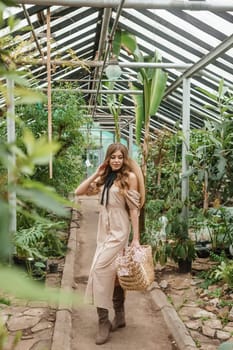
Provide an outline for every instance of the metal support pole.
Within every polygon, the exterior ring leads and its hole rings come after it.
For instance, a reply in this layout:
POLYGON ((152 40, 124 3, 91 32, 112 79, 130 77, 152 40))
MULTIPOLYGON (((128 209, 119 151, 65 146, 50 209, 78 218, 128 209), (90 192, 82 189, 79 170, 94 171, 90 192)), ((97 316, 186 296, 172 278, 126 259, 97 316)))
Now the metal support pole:
MULTIPOLYGON (((15 142, 15 117, 14 94, 14 81, 11 79, 7 79, 7 101, 8 99, 7 108, 7 143, 11 143, 15 142)), ((10 219, 9 230, 10 234, 11 234, 15 233, 17 228, 16 215, 16 193, 15 191, 10 189, 8 194, 10 210, 10 219)), ((12 171, 12 165, 14 168, 15 164, 15 156, 14 153, 11 159, 11 163, 12 163, 8 168, 8 184, 10 188, 14 183, 14 177, 12 171), (13 156, 13 160, 12 162, 12 158, 13 156)))
MULTIPOLYGON (((182 124, 182 128, 184 139, 182 145, 182 174, 185 174, 188 170, 188 163, 186 157, 189 150, 190 144, 190 90, 191 80, 192 79, 188 78, 183 80, 183 103, 182 124)), ((189 194, 189 177, 184 177, 186 178, 182 178, 182 202, 185 203, 182 214, 184 219, 188 219, 188 207, 186 204, 187 200, 188 202, 189 194)))
MULTIPOLYGON (((51 42, 51 36, 50 19, 51 17, 50 12, 50 8, 48 8, 47 11, 47 77, 48 81, 47 86, 48 108, 48 141, 52 143, 52 106, 51 85, 51 64, 50 60, 51 56, 51 45, 50 40, 51 42)), ((49 165, 49 178, 51 179, 53 176, 53 162, 52 153, 50 154, 49 165)))

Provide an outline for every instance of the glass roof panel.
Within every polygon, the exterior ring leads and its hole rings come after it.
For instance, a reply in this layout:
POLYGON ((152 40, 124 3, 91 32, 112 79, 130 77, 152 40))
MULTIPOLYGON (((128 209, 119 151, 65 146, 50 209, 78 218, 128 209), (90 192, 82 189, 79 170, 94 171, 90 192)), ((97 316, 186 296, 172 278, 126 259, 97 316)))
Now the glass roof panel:
MULTIPOLYGON (((233 33, 233 12, 176 10, 172 9, 166 10, 123 8, 119 18, 118 27, 129 30, 136 35, 140 48, 144 54, 152 54, 156 49, 163 57, 163 62, 178 63, 196 63, 233 33)), ((52 50, 51 57, 52 61, 57 57, 61 59, 72 60, 71 48, 80 59, 93 61, 98 51, 104 8, 50 6, 52 39, 51 44, 52 50)), ((232 87, 233 55, 232 47, 211 62, 210 61, 196 74, 191 78, 191 127, 200 127, 203 123, 204 114, 216 120, 218 116, 212 111, 203 111, 203 105, 209 101, 197 88, 201 87, 209 91, 217 88, 219 80, 223 78, 228 86, 232 87)), ((165 126, 173 129, 174 123, 182 118, 183 90, 181 83, 167 98, 163 100, 157 115, 153 116, 152 129, 165 126)), ((77 79, 87 78, 89 84, 80 81, 80 87, 97 88, 90 83, 94 76, 95 69, 90 67, 90 74, 81 67, 73 66, 69 70, 64 67, 56 66, 56 70, 52 71, 52 81, 63 79, 77 79)), ((47 38, 41 34, 46 34, 46 21, 39 20, 38 13, 42 11, 46 20, 46 6, 32 5, 25 5, 30 15, 30 19, 37 37, 37 42, 45 55, 47 50, 46 45, 47 38)), ((22 6, 11 9, 21 20, 13 35, 19 35, 19 40, 25 41, 33 36, 29 27, 25 32, 21 29, 28 25, 22 6)), ((131 68, 122 68, 122 75, 115 87, 116 91, 128 89, 126 80, 137 79, 137 69, 131 68)), ((46 87, 46 66, 36 66, 30 65, 30 71, 38 81, 40 86, 46 87)), ((122 109, 126 115, 134 117, 133 102, 131 94, 126 94, 124 98, 122 107, 131 107, 131 109, 122 109)), ((169 73, 167 86, 172 85, 184 72, 177 69, 165 68, 169 73)), ((120 52, 119 62, 132 62, 132 59, 123 48, 120 52)), ((32 47, 37 48, 31 57, 39 58, 40 54, 35 42, 24 48, 26 55, 32 47)), ((116 17, 116 9, 113 9, 109 28, 107 32, 109 32, 116 17)), ((104 115, 109 114, 108 110, 103 108, 100 112, 104 115)), ((7 29, 0 30, 0 36, 6 35, 7 29)), ((90 103, 88 99, 92 94, 86 94, 87 104, 90 103)), ((102 43, 106 48, 107 38, 102 43)), ((103 99, 106 108, 106 94, 103 99)), ((10 14, 4 13, 5 19, 10 14)))
MULTIPOLYGON (((197 27, 177 16, 176 16, 168 11, 164 10, 151 10, 152 12, 156 11, 155 13, 159 16, 174 24, 185 32, 193 35, 203 41, 208 42, 209 45, 215 46, 219 44, 219 40, 203 31, 197 27)), ((192 14, 192 11, 187 11, 188 13, 191 12, 192 14)), ((200 12, 199 10, 198 13, 200 12)))
MULTIPOLYGON (((227 21, 215 14, 211 12, 207 11, 184 11, 187 12, 191 17, 192 15, 195 19, 196 18, 204 23, 209 23, 207 24, 211 26, 216 30, 217 30, 222 33, 223 33, 228 36, 231 34, 232 34, 233 30, 232 25, 227 21)), ((201 38, 203 35, 202 33, 201 38)))

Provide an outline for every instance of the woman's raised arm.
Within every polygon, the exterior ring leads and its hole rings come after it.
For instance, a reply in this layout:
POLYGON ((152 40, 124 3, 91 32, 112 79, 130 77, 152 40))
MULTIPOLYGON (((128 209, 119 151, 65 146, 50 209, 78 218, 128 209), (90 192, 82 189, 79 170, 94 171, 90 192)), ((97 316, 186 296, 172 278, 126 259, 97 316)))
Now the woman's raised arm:
POLYGON ((99 177, 104 173, 106 167, 106 163, 101 163, 103 164, 100 164, 95 172, 89 177, 85 180, 77 187, 75 191, 75 195, 81 195, 90 194, 87 192, 89 192, 91 184, 96 182, 99 177))

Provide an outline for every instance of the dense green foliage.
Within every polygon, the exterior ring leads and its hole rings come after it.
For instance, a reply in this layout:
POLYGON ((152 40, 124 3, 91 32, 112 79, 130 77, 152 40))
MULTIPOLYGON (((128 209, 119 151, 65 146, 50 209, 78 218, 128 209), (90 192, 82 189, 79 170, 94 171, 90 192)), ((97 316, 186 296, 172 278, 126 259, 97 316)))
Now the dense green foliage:
MULTIPOLYGON (((63 84, 61 89, 54 91, 53 96, 54 109, 53 112, 53 138, 59 145, 59 150, 53 157, 53 176, 51 180, 49 177, 49 170, 48 161, 50 156, 48 144, 43 145, 41 141, 47 139, 48 120, 47 104, 39 102, 33 105, 18 105, 16 108, 17 112, 16 127, 16 142, 18 149, 23 150, 18 153, 26 152, 20 161, 20 155, 16 159, 16 166, 23 165, 24 170, 27 168, 23 181, 34 181, 39 191, 38 182, 53 188, 63 197, 68 197, 69 195, 84 176, 83 156, 85 153, 85 140, 80 128, 87 122, 84 113, 79 106, 83 103, 82 97, 75 91, 70 93, 70 85, 63 84), (30 164, 25 161, 30 149, 32 162, 30 164), (45 155, 46 159, 42 161, 38 158, 45 155), (32 163, 36 161, 36 166, 32 163), (42 152, 44 148, 44 152, 42 156, 42 152)), ((23 196, 25 201, 23 210, 18 210, 17 217, 17 227, 21 234, 26 231, 37 232, 39 216, 51 219, 47 211, 47 203, 42 200, 40 193, 35 192, 34 203, 28 200, 20 188, 17 195, 23 196)), ((7 193, 7 173, 4 161, 0 170, 1 175, 2 188, 6 188, 7 193)), ((6 123, 3 121, 0 128, 0 133, 6 138, 6 123)), ((32 251, 33 247, 25 245, 25 257, 31 255, 27 253, 32 251)), ((23 178, 21 174, 17 182, 22 183, 23 178)), ((38 247, 36 243, 34 248, 38 254, 37 249, 38 247)), ((59 248, 55 255, 60 255, 59 248)), ((52 220, 57 221, 55 215, 52 220)), ((22 251, 22 240, 20 250, 22 251)), ((30 196, 28 192, 26 196, 30 196)), ((63 211, 65 216, 65 209, 63 211)))
MULTIPOLYGON (((192 242, 185 240, 188 229, 192 228, 194 232, 205 231, 205 235, 210 242, 213 250, 224 249, 232 244, 233 240, 232 223, 233 218, 232 211, 227 208, 233 205, 233 181, 232 177, 233 163, 233 98, 228 89, 225 88, 221 80, 218 91, 208 94, 213 100, 219 113, 219 121, 205 120, 203 129, 192 129, 190 133, 190 148, 187 158, 190 167, 186 174, 181 174, 181 163, 183 135, 181 131, 174 130, 174 134, 164 130, 158 131, 156 140, 150 143, 148 162, 147 183, 146 223, 147 230, 145 239, 154 245, 156 252, 156 259, 166 263, 167 257, 171 257, 176 261, 177 256, 185 256, 184 251, 192 242), (182 203, 181 194, 181 188, 182 178, 189 176, 189 197, 186 203, 182 203), (188 220, 182 221, 182 212, 185 206, 188 208, 188 220), (158 234, 161 230, 165 231, 162 242, 158 234), (161 219, 164 215, 166 219, 166 229, 161 219)), ((190 256, 194 256, 193 249, 190 249, 190 256)))
MULTIPOLYGON (((85 153, 85 140, 82 131, 79 129, 85 126, 88 120, 85 115, 84 111, 80 106, 84 104, 83 98, 76 90, 77 86, 65 83, 59 85, 59 87, 52 92, 52 128, 53 138, 59 143, 60 147, 59 151, 53 159, 53 178, 49 179, 49 170, 48 166, 41 166, 37 168, 33 178, 55 187, 58 193, 67 197, 70 191, 71 193, 82 178, 84 173, 83 160, 85 153)), ((26 105, 17 107, 17 114, 38 138, 41 135, 47 135, 48 125, 47 108, 47 104, 38 104, 30 106, 26 105)))
MULTIPOLYGON (((83 102, 76 90, 73 94, 68 91, 63 90, 53 97, 55 104, 60 105, 54 110, 53 121, 54 137, 52 142, 48 142, 47 131, 47 117, 46 96, 36 91, 31 90, 28 83, 16 69, 14 58, 7 46, 2 45, 0 53, 0 76, 15 82, 12 88, 12 95, 18 97, 15 101, 17 108, 17 116, 8 114, 8 118, 14 118, 16 126, 16 142, 7 143, 6 120, 4 110, 1 116, 0 129, 0 173, 1 183, 0 206, 0 261, 5 261, 12 253, 12 233, 10 227, 12 209, 7 201, 15 194, 17 199, 16 206, 18 217, 17 233, 14 238, 21 232, 21 241, 18 237, 22 250, 32 246, 22 245, 25 230, 38 233, 38 227, 47 226, 47 232, 40 230, 44 235, 44 239, 52 231, 48 227, 52 221, 56 222, 59 216, 68 217, 67 207, 72 204, 64 198, 76 185, 76 180, 83 176, 81 158, 84 147, 84 140, 79 129, 84 124, 84 118, 79 106, 83 102), (48 177, 48 163, 51 157, 54 157, 55 168, 59 176, 55 177, 50 181, 48 177), (60 197, 55 190, 54 186, 59 189, 60 197)), ((9 92, 3 78, 0 84, 0 96, 6 99, 6 107, 9 103, 8 98, 9 92)), ((56 234, 52 245, 56 246, 57 253, 61 255, 61 249, 58 245, 56 234)), ((51 236, 49 241, 44 242, 44 251, 39 253, 45 255, 45 245, 48 250, 52 242, 51 236)), ((9 20, 9 27, 13 28, 16 22, 12 16, 9 20)), ((9 3, 5 5, 1 1, 0 14, 1 20, 3 11, 9 3)), ((6 23, 0 20, 0 26, 6 23)), ((0 39, 6 41, 7 37, 0 39)), ((48 256, 52 253, 47 251, 48 256)), ((27 239, 32 236, 28 235, 27 239)))

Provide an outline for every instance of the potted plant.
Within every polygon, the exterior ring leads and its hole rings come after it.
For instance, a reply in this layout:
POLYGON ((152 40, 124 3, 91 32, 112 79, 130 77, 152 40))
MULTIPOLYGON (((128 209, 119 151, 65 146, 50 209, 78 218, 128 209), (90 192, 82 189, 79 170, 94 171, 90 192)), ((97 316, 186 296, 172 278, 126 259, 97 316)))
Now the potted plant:
POLYGON ((184 239, 173 240, 161 241, 161 240, 153 247, 154 253, 154 260, 162 265, 166 264, 169 258, 178 264, 178 271, 181 273, 186 273, 191 271, 192 267, 192 262, 196 256, 195 244, 189 237, 184 239))
POLYGON ((184 273, 191 272, 192 268, 192 262, 195 258, 196 256, 196 252, 194 243, 191 239, 187 238, 185 239, 176 241, 171 250, 171 257, 174 261, 178 263, 179 271, 180 273, 184 273))
POLYGON ((181 273, 186 273, 191 272, 192 268, 192 262, 196 256, 195 243, 190 239, 186 239, 177 241, 171 240, 165 242, 159 241, 154 248, 154 260, 162 265, 167 264, 168 257, 178 264, 178 271, 181 273))
POLYGON ((173 219, 171 223, 171 235, 173 239, 171 246, 171 252, 170 256, 178 264, 179 268, 179 272, 183 273, 190 272, 192 267, 192 261, 196 258, 195 242, 189 237, 188 232, 188 219, 180 213, 176 215, 173 219))
POLYGON ((192 268, 192 261, 196 258, 195 242, 189 237, 188 232, 188 225, 187 220, 184 219, 181 214, 171 217, 171 212, 168 213, 169 220, 168 224, 166 228, 167 232, 167 239, 163 241, 161 240, 157 241, 154 247, 154 259, 162 265, 166 263, 169 258, 178 264, 179 272, 184 273, 190 272, 192 268))
POLYGON ((196 245, 196 249, 198 257, 203 257, 202 254, 208 252, 212 251, 214 254, 221 255, 222 253, 229 257, 233 255, 232 247, 233 243, 233 211, 232 207, 217 206, 207 209, 209 210, 204 212, 202 208, 198 208, 192 213, 191 224, 192 229, 194 233, 197 244, 196 245))
POLYGON ((54 261, 52 261, 48 263, 48 269, 50 273, 57 273, 58 271, 58 263, 54 261))

